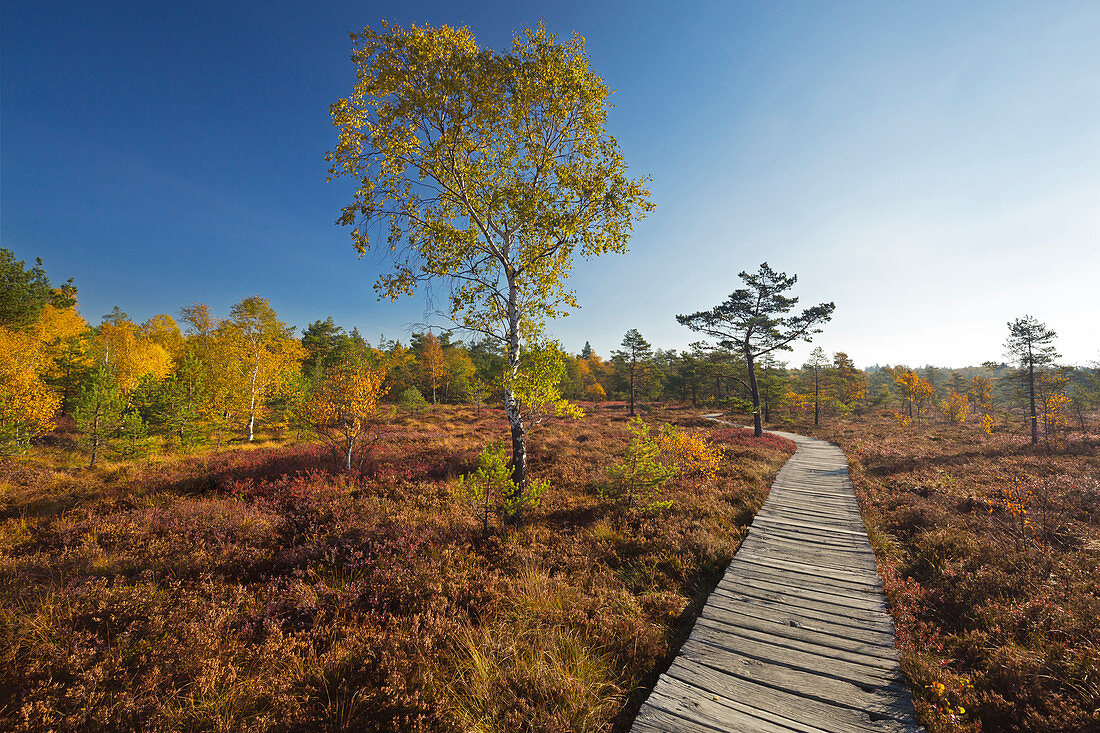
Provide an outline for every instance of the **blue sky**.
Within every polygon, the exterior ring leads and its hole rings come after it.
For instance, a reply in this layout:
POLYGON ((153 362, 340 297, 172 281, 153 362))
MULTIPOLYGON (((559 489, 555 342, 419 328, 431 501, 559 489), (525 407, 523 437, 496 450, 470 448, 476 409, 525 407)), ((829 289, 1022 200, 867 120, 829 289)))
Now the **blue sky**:
MULTIPOLYGON (((578 351, 586 339, 604 356, 634 327, 656 346, 680 349, 695 338, 673 316, 713 306, 739 285, 737 273, 763 262, 800 276, 797 291, 805 305, 833 299, 837 314, 815 343, 851 354, 858 363, 966 365, 1000 357, 1008 320, 1029 312, 1056 330, 1067 362, 1100 360, 1100 8, 1093 3, 560 3, 13 2, 3 6, 0 54, 0 242, 25 260, 41 256, 54 280, 76 277, 83 314, 94 323, 116 303, 138 320, 201 300, 222 314, 250 294, 266 295, 284 319, 299 326, 329 315, 375 342, 379 335, 407 339, 409 325, 424 319, 424 299, 379 303, 371 290, 377 263, 356 259, 348 234, 333 223, 353 193, 350 182, 327 183, 324 154, 336 144, 327 106, 350 91, 354 80, 348 33, 384 19, 400 24, 467 25, 483 45, 504 48, 514 32, 543 20, 557 34, 582 33, 594 66, 616 92, 608 124, 635 175, 650 175, 656 210, 636 228, 630 253, 579 264, 572 282, 583 308, 552 327, 568 349, 578 351)), ((798 365, 811 347, 800 347, 788 358, 798 365)))

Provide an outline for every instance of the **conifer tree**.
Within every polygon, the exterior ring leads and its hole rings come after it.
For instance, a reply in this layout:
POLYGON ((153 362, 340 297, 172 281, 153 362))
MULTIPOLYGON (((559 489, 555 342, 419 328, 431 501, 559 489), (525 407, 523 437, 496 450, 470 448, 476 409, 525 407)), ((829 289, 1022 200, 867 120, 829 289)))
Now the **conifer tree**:
POLYGON ((1005 343, 1005 355, 1018 363, 1028 390, 1029 400, 1029 416, 1031 432, 1031 442, 1036 445, 1039 441, 1038 415, 1036 401, 1036 372, 1060 357, 1052 343, 1057 334, 1029 314, 1008 323, 1009 336, 1005 343))
POLYGON ((803 367, 809 371, 812 382, 814 393, 814 426, 819 425, 821 396, 824 376, 824 372, 829 364, 829 362, 822 347, 818 346, 811 353, 809 359, 803 367))
POLYGON ((74 414, 77 426, 82 434, 81 442, 87 447, 90 453, 90 466, 95 467, 101 448, 110 444, 121 424, 126 402, 119 389, 116 378, 106 363, 99 363, 91 370, 82 386, 75 405, 74 414))
POLYGON ((832 302, 816 305, 795 316, 787 315, 799 300, 785 294, 797 281, 797 276, 773 271, 765 261, 756 273, 740 272, 739 276, 748 287, 736 290, 722 303, 709 310, 675 317, 680 324, 718 339, 720 346, 737 351, 745 360, 749 391, 751 395, 754 419, 754 434, 759 438, 762 434, 759 387, 756 376, 755 360, 764 355, 779 350, 790 350, 790 344, 799 338, 809 340, 810 336, 821 331, 820 326, 830 320, 835 307, 832 302))
POLYGON ((651 347, 638 330, 632 328, 625 334, 621 344, 622 350, 612 351, 612 358, 629 376, 629 391, 630 417, 635 417, 636 386, 640 372, 653 355, 651 347))

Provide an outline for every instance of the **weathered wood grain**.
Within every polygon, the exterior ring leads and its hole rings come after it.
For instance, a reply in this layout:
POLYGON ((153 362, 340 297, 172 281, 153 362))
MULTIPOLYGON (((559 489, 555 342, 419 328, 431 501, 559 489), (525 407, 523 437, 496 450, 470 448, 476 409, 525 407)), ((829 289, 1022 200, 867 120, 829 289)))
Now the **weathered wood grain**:
POLYGON ((892 621, 888 615, 877 569, 848 476, 846 459, 840 449, 827 442, 787 433, 777 433, 796 442, 799 449, 779 471, 766 502, 754 520, 744 543, 712 594, 684 646, 647 698, 633 724, 632 733, 712 733, 716 731, 743 731, 747 733, 823 733, 836 731, 910 733, 921 730, 914 721, 912 701, 897 663, 892 621))

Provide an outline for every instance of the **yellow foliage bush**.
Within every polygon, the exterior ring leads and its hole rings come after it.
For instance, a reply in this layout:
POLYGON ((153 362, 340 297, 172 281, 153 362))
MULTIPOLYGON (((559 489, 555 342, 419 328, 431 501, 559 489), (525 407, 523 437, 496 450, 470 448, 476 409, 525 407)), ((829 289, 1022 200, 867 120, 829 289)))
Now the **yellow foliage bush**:
POLYGON ((945 414, 951 421, 957 424, 964 424, 971 411, 971 405, 968 397, 956 391, 952 391, 946 400, 942 402, 942 407, 945 414))
MULTIPOLYGON (((597 402, 597 403, 605 401, 607 397, 606 392, 602 385, 598 383, 594 383, 587 386, 584 393, 585 397, 588 401, 597 402)), ((586 363, 582 361, 578 363, 586 363)))
POLYGON ((18 450, 33 438, 46 433, 51 429, 53 416, 60 405, 60 397, 52 392, 41 380, 42 364, 45 360, 42 342, 32 334, 9 330, 0 326, 0 453, 18 450))
POLYGON ((888 410, 883 412, 889 416, 894 418, 901 427, 907 427, 911 424, 912 420, 906 413, 897 411, 888 410))
POLYGON ((722 450, 710 442, 701 434, 682 431, 670 424, 665 424, 657 437, 663 463, 675 466, 681 476, 690 475, 705 479, 713 478, 719 469, 722 458, 722 450))

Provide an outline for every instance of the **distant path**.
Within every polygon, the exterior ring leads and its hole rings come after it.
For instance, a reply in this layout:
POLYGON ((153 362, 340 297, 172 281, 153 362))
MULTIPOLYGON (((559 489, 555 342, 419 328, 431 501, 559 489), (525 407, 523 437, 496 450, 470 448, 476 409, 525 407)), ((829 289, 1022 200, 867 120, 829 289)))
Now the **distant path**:
POLYGON ((632 726, 632 733, 758 731, 771 733, 877 731, 920 731, 914 720, 911 697, 897 663, 892 621, 887 613, 875 562, 848 476, 846 456, 832 443, 791 433, 774 432, 797 443, 797 451, 780 470, 748 534, 672 665, 659 679, 632 726))

